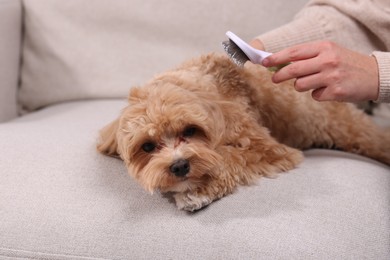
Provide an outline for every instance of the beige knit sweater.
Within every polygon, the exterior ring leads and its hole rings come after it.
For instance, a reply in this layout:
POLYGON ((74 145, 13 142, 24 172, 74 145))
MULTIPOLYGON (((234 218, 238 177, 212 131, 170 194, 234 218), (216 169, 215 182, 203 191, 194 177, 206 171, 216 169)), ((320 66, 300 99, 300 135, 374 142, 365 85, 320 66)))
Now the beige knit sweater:
POLYGON ((378 64, 380 87, 378 102, 390 102, 390 0, 311 0, 296 16, 292 22, 257 37, 262 41, 267 51, 274 52, 278 51, 289 46, 305 42, 325 39, 330 40, 350 49, 363 53, 375 56, 378 64))

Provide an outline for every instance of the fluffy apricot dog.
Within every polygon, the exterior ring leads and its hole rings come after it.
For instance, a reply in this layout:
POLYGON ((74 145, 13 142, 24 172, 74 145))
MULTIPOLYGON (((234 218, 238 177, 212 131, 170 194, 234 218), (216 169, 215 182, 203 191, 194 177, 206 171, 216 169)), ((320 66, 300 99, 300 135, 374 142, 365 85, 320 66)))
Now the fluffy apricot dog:
POLYGON ((247 63, 244 68, 239 68, 224 55, 210 54, 192 60, 173 70, 158 75, 144 86, 131 88, 129 98, 129 104, 122 112, 118 118, 102 130, 98 150, 103 154, 120 157, 126 165, 129 173, 148 191, 172 192, 178 208, 190 211, 197 210, 230 193, 239 185, 248 185, 261 176, 271 176, 294 168, 303 160, 302 150, 313 147, 334 148, 366 156, 390 165, 390 136, 372 122, 370 118, 351 104, 332 102, 317 102, 312 100, 310 93, 303 94, 295 91, 291 82, 276 85, 271 82, 271 73, 260 66, 247 63))

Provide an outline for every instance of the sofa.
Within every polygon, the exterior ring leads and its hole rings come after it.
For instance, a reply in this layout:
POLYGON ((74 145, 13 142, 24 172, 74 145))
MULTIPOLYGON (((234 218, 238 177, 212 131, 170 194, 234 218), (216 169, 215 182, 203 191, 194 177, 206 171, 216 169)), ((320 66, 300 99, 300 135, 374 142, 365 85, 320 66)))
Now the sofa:
MULTIPOLYGON (((131 86, 141 85, 155 74, 175 66, 188 58, 214 51, 223 51, 221 45, 227 30, 235 32, 246 40, 290 21, 307 0, 292 1, 282 0, 205 1, 109 0, 0 0, 0 250, 0 259, 390 259, 390 167, 361 156, 333 150, 310 149, 304 152, 305 160, 299 167, 273 179, 261 178, 255 185, 240 187, 233 193, 194 213, 178 210, 172 200, 161 194, 148 194, 128 174, 122 161, 99 154, 96 149, 99 130, 117 116, 126 104, 126 97, 131 86)), ((374 113, 374 118, 379 124, 388 125, 390 113, 383 108, 374 113)))

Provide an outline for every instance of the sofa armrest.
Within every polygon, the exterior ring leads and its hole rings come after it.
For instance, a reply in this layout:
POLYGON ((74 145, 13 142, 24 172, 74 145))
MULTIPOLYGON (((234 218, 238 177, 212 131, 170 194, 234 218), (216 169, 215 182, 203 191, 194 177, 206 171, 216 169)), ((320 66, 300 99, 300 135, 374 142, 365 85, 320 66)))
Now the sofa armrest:
POLYGON ((17 116, 17 95, 19 72, 21 39, 22 15, 21 0, 0 0, 0 122, 2 122, 13 118, 17 116))

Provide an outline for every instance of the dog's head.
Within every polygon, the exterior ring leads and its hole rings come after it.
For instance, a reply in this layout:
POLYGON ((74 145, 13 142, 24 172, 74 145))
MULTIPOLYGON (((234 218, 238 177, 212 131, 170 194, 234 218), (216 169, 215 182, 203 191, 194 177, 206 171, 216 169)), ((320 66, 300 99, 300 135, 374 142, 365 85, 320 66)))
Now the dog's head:
POLYGON ((173 74, 157 78, 145 86, 130 89, 129 104, 123 111, 120 117, 101 131, 101 141, 98 147, 99 151, 112 156, 120 156, 125 162, 130 174, 147 190, 151 192, 158 190, 165 192, 183 192, 207 184, 208 179, 212 177, 222 159, 215 149, 221 141, 225 125, 222 112, 216 102, 212 102, 207 93, 197 93, 198 84, 202 84, 195 80, 184 82, 173 74), (187 84, 185 88, 181 88, 182 84, 187 84))

